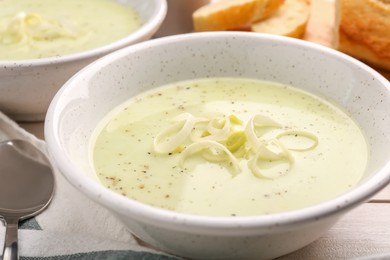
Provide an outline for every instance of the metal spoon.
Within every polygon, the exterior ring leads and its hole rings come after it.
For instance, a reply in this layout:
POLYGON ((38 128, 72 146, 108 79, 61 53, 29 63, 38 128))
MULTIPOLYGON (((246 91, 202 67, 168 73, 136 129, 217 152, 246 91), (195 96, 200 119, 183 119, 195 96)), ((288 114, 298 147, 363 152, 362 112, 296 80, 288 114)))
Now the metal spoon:
POLYGON ((51 200, 54 192, 54 178, 51 166, 46 156, 34 146, 28 142, 20 140, 11 140, 0 142, 0 215, 6 227, 5 243, 3 253, 3 260, 14 259, 18 259, 18 224, 20 220, 24 220, 37 214, 44 210, 51 200))

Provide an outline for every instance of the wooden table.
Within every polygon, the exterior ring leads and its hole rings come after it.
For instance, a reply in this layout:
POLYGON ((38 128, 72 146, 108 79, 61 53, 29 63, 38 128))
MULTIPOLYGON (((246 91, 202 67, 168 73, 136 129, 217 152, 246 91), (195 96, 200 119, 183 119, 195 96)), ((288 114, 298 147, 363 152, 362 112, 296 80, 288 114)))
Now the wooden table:
MULTIPOLYGON (((306 247, 287 256, 282 257, 279 259, 348 259, 387 253, 389 257, 380 259, 390 259, 390 184, 389 186, 372 198, 369 202, 362 205, 349 213, 344 217, 320 239, 306 247)), ((304 39, 331 47, 333 43, 332 34, 333 34, 334 12, 333 0, 313 0, 312 5, 312 17, 309 23, 304 39)), ((32 133, 42 140, 44 138, 43 129, 43 123, 20 123, 21 127, 32 133)))

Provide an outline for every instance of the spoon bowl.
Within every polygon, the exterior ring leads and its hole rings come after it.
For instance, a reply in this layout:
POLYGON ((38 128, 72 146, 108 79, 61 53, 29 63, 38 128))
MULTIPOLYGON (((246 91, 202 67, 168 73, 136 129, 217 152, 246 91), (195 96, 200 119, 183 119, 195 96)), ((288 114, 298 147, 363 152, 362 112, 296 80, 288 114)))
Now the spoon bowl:
POLYGON ((0 143, 0 215, 3 219, 6 229, 5 243, 3 253, 3 259, 18 259, 18 251, 17 234, 19 221, 34 216, 44 210, 50 202, 53 196, 54 190, 54 177, 50 163, 46 156, 34 146, 28 142, 20 140, 9 140, 0 143))

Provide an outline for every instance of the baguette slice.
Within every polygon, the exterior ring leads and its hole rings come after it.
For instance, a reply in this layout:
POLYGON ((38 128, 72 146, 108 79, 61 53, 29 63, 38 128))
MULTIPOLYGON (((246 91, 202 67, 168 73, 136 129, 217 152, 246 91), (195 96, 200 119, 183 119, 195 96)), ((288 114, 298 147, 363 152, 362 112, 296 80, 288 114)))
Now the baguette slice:
POLYGON ((292 37, 297 38, 301 38, 305 32, 309 20, 310 14, 310 0, 286 0, 285 2, 273 15, 266 19, 252 24, 251 29, 253 32, 257 32, 273 34, 292 37))
POLYGON ((390 72, 390 57, 382 57, 367 46, 363 43, 352 39, 348 36, 340 29, 339 38, 339 45, 338 50, 354 57, 372 66, 376 69, 378 69, 390 72))
POLYGON ((340 15, 339 0, 312 0, 311 5, 310 18, 303 39, 309 41, 314 42, 331 48, 338 49, 338 44, 339 31, 338 27, 339 25, 340 15))
POLYGON ((193 13, 193 19, 194 31, 200 32, 201 31, 212 31, 227 30, 246 27, 252 23, 268 17, 274 13, 284 2, 284 0, 221 0, 203 6, 193 13))
POLYGON ((385 70, 390 71, 390 0, 340 0, 340 7, 339 42, 338 50, 339 50, 378 68, 385 70))

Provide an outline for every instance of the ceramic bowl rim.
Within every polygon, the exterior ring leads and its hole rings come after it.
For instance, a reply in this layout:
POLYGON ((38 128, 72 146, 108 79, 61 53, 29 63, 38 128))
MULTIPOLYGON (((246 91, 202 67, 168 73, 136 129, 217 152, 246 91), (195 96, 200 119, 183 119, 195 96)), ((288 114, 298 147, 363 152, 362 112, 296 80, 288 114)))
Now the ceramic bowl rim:
POLYGON ((74 53, 64 55, 47 57, 43 58, 35 59, 7 60, 0 60, 0 67, 15 68, 37 66, 41 66, 65 63, 106 55, 112 51, 118 50, 125 47, 129 44, 134 43, 138 43, 137 41, 145 37, 149 34, 154 34, 165 19, 167 12, 167 4, 166 0, 153 0, 156 5, 155 13, 151 15, 151 19, 147 20, 142 26, 135 31, 120 39, 102 46, 74 53))
POLYGON ((271 226, 286 227, 311 222, 347 211, 366 201, 390 182, 390 159, 371 177, 357 188, 347 192, 333 199, 311 206, 296 210, 267 215, 234 217, 215 217, 191 215, 153 207, 124 197, 91 180, 78 168, 67 163, 71 159, 64 156, 65 152, 61 148, 58 134, 59 128, 58 123, 60 114, 56 108, 63 92, 65 91, 86 74, 94 72, 96 68, 105 66, 112 61, 141 50, 156 46, 199 38, 237 37, 254 38, 261 41, 275 41, 291 45, 298 45, 312 50, 316 52, 323 52, 335 58, 340 59, 359 67, 377 79, 390 91, 390 82, 372 68, 353 58, 340 52, 318 44, 280 36, 256 34, 244 32, 205 32, 171 36, 156 39, 133 45, 105 56, 86 67, 78 73, 63 86, 54 98, 47 113, 45 127, 45 138, 47 142, 49 152, 66 179, 90 198, 110 209, 132 217, 139 221, 153 225, 159 225, 179 230, 194 227, 203 228, 209 232, 213 232, 217 229, 226 232, 240 228, 242 232, 249 232, 254 228, 267 228, 271 226))

